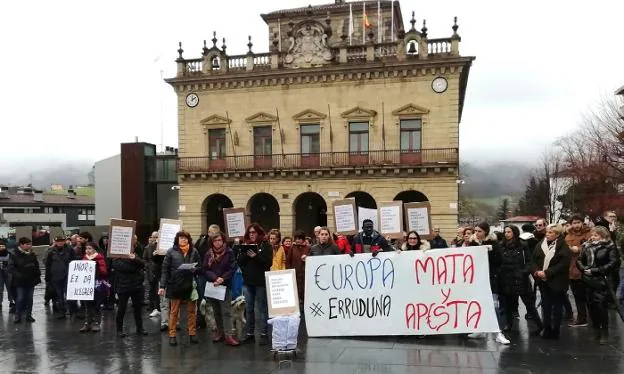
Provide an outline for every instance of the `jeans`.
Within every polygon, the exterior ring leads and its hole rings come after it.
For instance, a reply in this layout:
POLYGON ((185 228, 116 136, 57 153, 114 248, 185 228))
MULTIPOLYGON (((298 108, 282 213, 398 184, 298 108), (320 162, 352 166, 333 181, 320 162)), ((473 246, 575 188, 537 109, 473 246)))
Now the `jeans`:
POLYGON ((563 309, 566 298, 567 300, 567 295, 566 291, 560 291, 552 290, 547 284, 543 284, 540 286, 540 290, 542 301, 542 309, 543 321, 545 329, 553 333, 557 336, 559 335, 561 323, 563 315, 563 309))
POLYGON ((224 333, 228 335, 232 335, 233 330, 231 309, 232 309, 231 301, 232 297, 231 292, 231 288, 227 287, 225 295, 225 299, 223 301, 209 298, 206 300, 211 303, 213 310, 216 324, 218 332, 224 333))
POLYGON ((268 320, 268 309, 266 291, 266 287, 245 285, 243 287, 243 293, 245 297, 246 305, 246 331, 247 335, 254 335, 255 333, 256 322, 258 322, 258 329, 260 334, 266 335, 268 331, 267 318, 268 320))
POLYGON ((587 323, 587 312, 586 289, 585 285, 581 279, 571 279, 570 284, 575 301, 577 312, 577 322, 587 323))
POLYGON ((159 309, 161 312, 161 326, 168 325, 170 303, 169 299, 164 296, 159 298, 159 309))
POLYGON ((117 293, 118 301, 118 308, 116 316, 116 323, 117 331, 120 332, 123 330, 123 323, 129 299, 132 299, 132 302, 134 318, 137 331, 143 331, 142 316, 142 305, 144 290, 141 286, 141 288, 127 293, 117 293))
POLYGON ((6 287, 7 293, 7 297, 10 303, 14 302, 14 295, 12 294, 12 290, 10 284, 10 274, 5 270, 0 270, 0 305, 1 305, 4 299, 4 290, 6 287))
POLYGON ((570 300, 568 294, 567 289, 564 293, 563 306, 564 311, 565 309, 566 317, 571 317, 573 316, 573 312, 570 300))
POLYGON ((56 305, 57 311, 60 315, 64 315, 67 311, 67 307, 69 307, 69 312, 71 316, 77 313, 78 309, 77 301, 67 301, 66 296, 67 278, 59 281, 53 281, 51 284, 55 294, 54 303, 56 305))
POLYGON ((32 316, 33 301, 34 291, 34 286, 16 286, 16 318, 20 318, 25 315, 26 316, 32 316))

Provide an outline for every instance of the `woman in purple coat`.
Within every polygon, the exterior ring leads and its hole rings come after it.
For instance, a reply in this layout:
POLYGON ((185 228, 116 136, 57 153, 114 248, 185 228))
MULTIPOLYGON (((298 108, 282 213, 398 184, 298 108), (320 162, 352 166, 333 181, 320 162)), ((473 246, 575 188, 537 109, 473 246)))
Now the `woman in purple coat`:
POLYGON ((224 300, 219 300, 207 297, 207 301, 211 303, 214 313, 217 329, 213 338, 214 343, 225 341, 225 344, 231 346, 239 346, 240 344, 233 332, 231 305, 232 298, 231 281, 236 268, 236 263, 233 251, 225 245, 226 240, 224 234, 220 232, 209 236, 208 245, 208 250, 204 259, 203 267, 207 283, 212 283, 216 286, 226 286, 226 291, 224 300))

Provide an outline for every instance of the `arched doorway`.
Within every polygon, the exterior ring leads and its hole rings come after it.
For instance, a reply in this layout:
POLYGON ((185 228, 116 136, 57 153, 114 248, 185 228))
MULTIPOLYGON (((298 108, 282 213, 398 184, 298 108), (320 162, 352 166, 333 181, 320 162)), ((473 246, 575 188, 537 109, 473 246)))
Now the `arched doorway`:
POLYGON ((272 229, 279 229, 280 227, 279 203, 271 194, 265 193, 258 193, 250 198, 247 204, 247 213, 249 216, 251 223, 258 223, 267 232, 272 229))
POLYGON ((412 190, 407 190, 401 192, 395 196, 393 200, 396 201, 401 201, 404 203, 418 202, 422 202, 429 201, 427 197, 422 193, 418 191, 412 190))
POLYGON ((298 196, 294 201, 295 223, 294 228, 302 230, 308 235, 313 236, 313 231, 315 226, 327 226, 327 206, 325 201, 322 196, 314 192, 305 192, 298 196))
POLYGON ((371 209, 376 209, 377 205, 375 199, 369 194, 365 192, 361 191, 355 191, 346 195, 345 198, 355 198, 356 206, 359 207, 371 209))
POLYGON ((202 208, 202 214, 204 218, 202 230, 202 233, 206 233, 208 228, 211 224, 215 224, 219 225, 220 229, 225 232, 225 228, 223 210, 225 208, 232 208, 234 203, 225 195, 216 193, 209 196, 205 199, 202 208))

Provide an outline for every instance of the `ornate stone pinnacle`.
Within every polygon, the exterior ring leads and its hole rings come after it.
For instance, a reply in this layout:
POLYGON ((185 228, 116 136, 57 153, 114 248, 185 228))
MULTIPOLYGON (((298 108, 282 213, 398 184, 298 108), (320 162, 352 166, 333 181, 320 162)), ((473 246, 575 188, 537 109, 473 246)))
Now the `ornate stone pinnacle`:
POLYGON ((253 44, 252 42, 252 38, 250 34, 248 37, 248 39, 249 41, 247 45, 249 49, 248 54, 253 54, 252 49, 253 44))
POLYGON ((213 44, 213 48, 217 48, 216 44, 218 40, 217 41, 216 35, 216 31, 213 31, 213 38, 212 40, 213 44))
POLYGON ((183 54, 184 50, 182 48, 182 44, 183 43, 179 42, 179 49, 177 51, 179 55, 178 59, 176 60, 183 60, 183 54))
POLYGON ((208 54, 208 49, 206 44, 206 40, 203 40, 203 46, 202 51, 203 51, 202 55, 205 56, 208 54))
POLYGON ((224 37, 222 40, 222 51, 225 55, 226 51, 226 40, 224 37))
POLYGON ((457 16, 455 16, 454 19, 454 23, 452 27, 454 34, 455 35, 457 35, 457 31, 459 26, 458 27, 457 20, 457 16))
POLYGON ((410 21, 410 22, 412 26, 410 30, 411 31, 416 31, 415 26, 416 21, 415 17, 415 13, 416 12, 412 11, 412 17, 410 21))
POLYGON ((422 37, 426 38, 427 36, 427 30, 428 30, 426 26, 426 19, 423 19, 423 26, 421 30, 421 33, 422 37))

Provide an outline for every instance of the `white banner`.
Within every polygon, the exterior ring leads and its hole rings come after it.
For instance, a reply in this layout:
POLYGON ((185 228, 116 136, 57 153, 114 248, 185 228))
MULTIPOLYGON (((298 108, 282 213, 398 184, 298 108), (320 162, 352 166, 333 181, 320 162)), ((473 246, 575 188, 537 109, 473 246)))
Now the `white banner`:
POLYGON ((78 260, 76 261, 71 261, 69 265, 67 292, 66 296, 67 300, 85 300, 89 301, 94 300, 95 274, 96 272, 96 262, 87 260, 78 260))
POLYGON ((489 280, 488 246, 382 253, 375 257, 370 254, 324 256, 307 256, 306 261, 305 314, 307 330, 310 337, 333 336, 416 335, 446 334, 499 331, 489 280))

